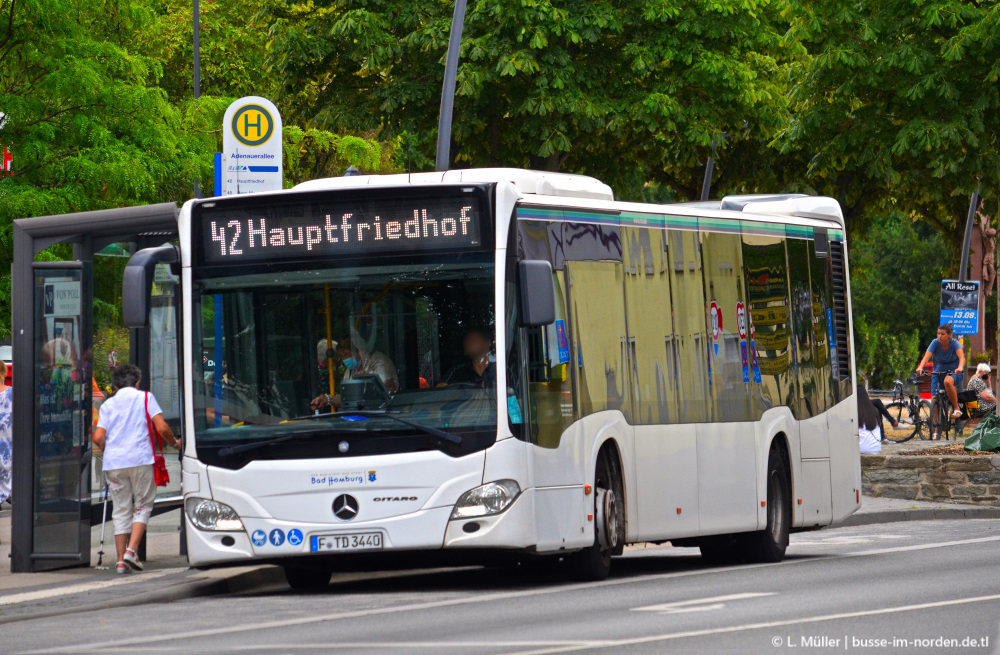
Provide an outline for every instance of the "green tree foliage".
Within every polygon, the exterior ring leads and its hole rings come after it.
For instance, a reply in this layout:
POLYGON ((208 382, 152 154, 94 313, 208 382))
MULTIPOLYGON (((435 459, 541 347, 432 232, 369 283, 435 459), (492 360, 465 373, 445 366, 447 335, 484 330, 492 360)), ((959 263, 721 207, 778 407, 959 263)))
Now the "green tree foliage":
POLYGON ((871 217, 896 209, 933 225, 959 243, 969 196, 980 181, 986 194, 994 196, 1000 180, 1000 155, 996 146, 1000 127, 1000 4, 993 2, 967 2, 963 0, 884 0, 847 3, 790 0, 787 10, 791 24, 786 41, 803 45, 810 54, 792 65, 792 120, 777 140, 783 153, 802 157, 809 180, 816 190, 838 198, 856 235, 868 227, 871 217))
POLYGON ((941 279, 947 277, 949 245, 940 233, 927 223, 910 221, 905 215, 896 213, 875 221, 868 237, 854 241, 851 253, 851 292, 856 329, 855 341, 858 349, 857 366, 879 386, 891 383, 891 378, 914 368, 922 350, 935 336, 939 320, 941 279))
POLYGON ((858 371, 866 380, 869 388, 886 390, 892 389, 896 379, 905 380, 912 375, 922 351, 917 329, 907 333, 901 333, 883 324, 869 324, 862 315, 855 318, 856 363, 858 371))
MULTIPOLYGON (((248 94, 272 98, 278 87, 277 78, 265 66, 268 25, 261 13, 277 4, 277 0, 241 0, 237 2, 200 0, 200 28, 201 95, 234 99, 248 94)), ((157 15, 156 28, 143 35, 143 42, 150 53, 163 63, 164 72, 160 85, 172 102, 180 103, 193 98, 193 31, 192 0, 146 0, 157 15)))
POLYGON ((154 15, 139 2, 117 2, 113 0, 7 0, 0 4, 0 107, 6 115, 0 139, 14 154, 13 174, 0 182, 0 283, 0 339, 9 332, 9 273, 12 256, 12 220, 16 218, 148 203, 178 194, 178 187, 194 177, 198 167, 191 154, 199 149, 198 139, 184 131, 180 113, 168 103, 162 90, 156 86, 163 70, 161 63, 136 46, 141 36, 153 23, 154 15))
MULTIPOLYGON (((786 119, 783 82, 786 55, 780 39, 785 30, 774 2, 742 0, 727 2, 660 0, 639 3, 623 0, 528 0, 513 3, 500 0, 482 0, 469 4, 459 70, 451 155, 458 166, 510 166, 592 173, 612 185, 622 194, 636 198, 647 181, 670 187, 681 199, 697 196, 704 164, 714 140, 719 151, 759 155, 752 158, 732 156, 730 168, 720 165, 720 183, 736 188, 747 185, 746 173, 763 163, 759 152, 786 119)), ((417 168, 427 168, 432 161, 445 54, 453 3, 436 0, 311 0, 286 3, 275 10, 271 61, 281 76, 282 92, 291 99, 293 116, 335 130, 385 128, 389 136, 402 138, 403 152, 417 168)))
MULTIPOLYGON (((0 340, 10 339, 10 268, 13 256, 12 221, 19 218, 170 201, 182 202, 191 196, 193 179, 212 180, 212 153, 221 149, 221 123, 226 107, 236 96, 254 94, 275 97, 276 83, 265 67, 267 28, 257 16, 274 2, 269 0, 235 3, 202 1, 203 97, 193 101, 191 83, 191 9, 189 0, 0 0, 0 110, 7 114, 0 130, 0 142, 14 153, 13 175, 0 178, 0 340)), ((379 144, 372 130, 365 138, 339 135, 311 128, 301 129, 289 125, 287 185, 313 177, 339 174, 351 164, 370 170, 391 170, 395 146, 379 144)), ((108 295, 95 306, 97 324, 113 325, 117 316, 116 295, 108 295)), ((43 257, 68 258, 68 248, 57 249, 43 257)))

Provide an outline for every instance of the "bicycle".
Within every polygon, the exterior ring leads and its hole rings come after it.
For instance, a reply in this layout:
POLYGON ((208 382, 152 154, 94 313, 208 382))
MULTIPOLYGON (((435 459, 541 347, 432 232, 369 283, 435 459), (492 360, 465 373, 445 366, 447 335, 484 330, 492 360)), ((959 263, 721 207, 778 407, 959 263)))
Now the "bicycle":
POLYGON ((918 437, 923 441, 931 437, 931 402, 920 399, 918 392, 905 394, 903 381, 897 379, 895 385, 892 397, 893 401, 886 405, 886 409, 893 418, 893 422, 900 426, 909 425, 913 429, 902 437, 890 436, 889 431, 883 430, 883 436, 886 440, 896 443, 902 443, 918 437))
POLYGON ((932 397, 931 406, 931 440, 937 440, 943 434, 946 440, 951 440, 950 432, 954 426, 956 439, 961 436, 965 423, 961 418, 953 419, 951 414, 956 410, 960 411, 965 415, 964 404, 959 400, 959 407, 955 408, 947 394, 944 383, 944 378, 954 373, 943 371, 930 374, 939 379, 936 392, 932 397))

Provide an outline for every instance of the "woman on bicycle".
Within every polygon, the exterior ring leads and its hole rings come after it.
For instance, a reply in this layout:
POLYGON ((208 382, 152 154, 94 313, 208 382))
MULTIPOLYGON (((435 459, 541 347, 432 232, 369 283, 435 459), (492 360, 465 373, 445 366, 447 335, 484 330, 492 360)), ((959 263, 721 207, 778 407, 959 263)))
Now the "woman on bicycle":
POLYGON ((984 416, 995 409, 997 400, 989 386, 990 381, 991 369, 990 365, 986 363, 980 363, 977 367, 977 371, 970 380, 967 386, 967 391, 971 391, 977 394, 979 402, 979 408, 970 412, 972 416, 978 418, 984 416))
MULTIPOLYGON (((960 343, 952 337, 952 325, 947 323, 939 326, 937 333, 937 337, 929 346, 916 370, 918 375, 924 375, 924 366, 929 360, 933 360, 933 370, 934 374, 947 373, 944 377, 945 389, 950 400, 953 408, 958 408, 957 387, 961 384, 965 363, 964 351, 960 343)), ((931 387, 932 396, 937 392, 938 380, 942 375, 936 375, 932 378, 931 387)), ((960 410, 956 409, 952 412, 951 419, 959 419, 962 415, 960 410)))

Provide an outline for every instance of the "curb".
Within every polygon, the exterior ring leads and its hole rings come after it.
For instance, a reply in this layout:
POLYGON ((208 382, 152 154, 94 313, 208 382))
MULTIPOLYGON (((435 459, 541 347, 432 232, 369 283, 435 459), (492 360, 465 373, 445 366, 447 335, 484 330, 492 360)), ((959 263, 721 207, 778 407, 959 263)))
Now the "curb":
POLYGON ((278 584, 285 585, 285 579, 282 569, 276 566, 265 565, 224 578, 180 581, 167 587, 89 605, 0 618, 0 625, 44 618, 137 605, 171 602, 200 597, 230 594, 278 584))
POLYGON ((978 508, 914 508, 910 509, 878 511, 860 514, 853 514, 843 521, 831 527, 846 527, 906 521, 941 520, 970 519, 1000 519, 1000 508, 978 508))

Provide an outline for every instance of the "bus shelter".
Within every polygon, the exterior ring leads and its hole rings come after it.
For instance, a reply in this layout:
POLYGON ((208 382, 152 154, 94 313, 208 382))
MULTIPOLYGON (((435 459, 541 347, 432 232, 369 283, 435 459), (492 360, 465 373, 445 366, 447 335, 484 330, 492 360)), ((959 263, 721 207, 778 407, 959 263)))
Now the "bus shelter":
MULTIPOLYGON (((90 565, 91 549, 92 502, 99 481, 91 448, 93 371, 105 354, 93 352, 93 259, 109 246, 128 252, 177 240, 177 207, 173 202, 155 205, 22 219, 14 221, 14 259, 12 280, 13 344, 16 374, 13 386, 13 486, 11 572, 25 572, 90 565), (40 252, 58 243, 73 243, 73 255, 70 261, 35 261, 40 252)), ((179 418, 178 364, 175 328, 176 300, 169 287, 176 280, 167 270, 163 278, 162 320, 144 328, 131 330, 128 360, 144 370, 142 386, 158 395, 165 409, 179 418)))

